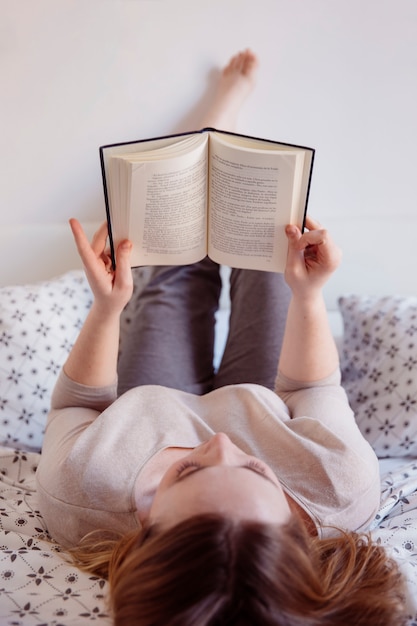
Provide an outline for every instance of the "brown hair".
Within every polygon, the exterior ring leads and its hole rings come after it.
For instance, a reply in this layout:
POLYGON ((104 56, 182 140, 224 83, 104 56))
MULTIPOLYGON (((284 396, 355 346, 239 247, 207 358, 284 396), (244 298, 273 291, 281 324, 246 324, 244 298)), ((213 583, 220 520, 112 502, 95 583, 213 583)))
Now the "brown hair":
POLYGON ((258 626, 347 626, 402 626, 406 617, 402 595, 402 581, 396 564, 388 558, 383 548, 372 543, 369 537, 340 531, 334 538, 320 539, 309 535, 301 521, 295 515, 287 525, 276 526, 246 521, 237 522, 217 515, 203 515, 193 517, 162 533, 154 526, 124 537, 117 542, 104 542, 99 546, 90 542, 89 547, 72 551, 78 564, 95 573, 109 577, 111 602, 115 626, 258 626))

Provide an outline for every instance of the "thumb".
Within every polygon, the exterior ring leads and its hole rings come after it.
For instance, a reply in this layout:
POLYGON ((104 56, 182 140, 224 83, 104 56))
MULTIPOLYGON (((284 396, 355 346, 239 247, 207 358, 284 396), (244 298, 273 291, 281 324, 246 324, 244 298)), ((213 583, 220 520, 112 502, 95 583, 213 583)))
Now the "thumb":
POLYGON ((288 242, 288 247, 285 274, 287 281, 291 280, 297 276, 300 270, 304 265, 301 261, 303 256, 302 252, 300 252, 299 243, 302 237, 300 229, 295 225, 287 225, 285 229, 288 242))
POLYGON ((295 225, 290 224, 286 226, 285 230, 288 241, 289 246, 289 250, 298 250, 298 243, 302 236, 300 229, 295 225))
POLYGON ((125 266, 128 265, 130 266, 130 257, 132 249, 132 244, 130 240, 126 239, 121 241, 117 248, 116 253, 116 262, 118 266, 121 265, 125 266))
POLYGON ((131 266, 130 259, 132 248, 132 243, 128 240, 123 240, 119 245, 116 251, 116 281, 120 286, 123 284, 130 284, 131 280, 131 266))

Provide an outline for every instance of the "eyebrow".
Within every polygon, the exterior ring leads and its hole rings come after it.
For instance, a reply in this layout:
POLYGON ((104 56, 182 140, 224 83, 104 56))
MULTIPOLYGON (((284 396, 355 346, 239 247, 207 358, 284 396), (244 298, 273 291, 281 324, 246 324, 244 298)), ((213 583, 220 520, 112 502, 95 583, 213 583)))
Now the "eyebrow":
MULTIPOLYGON (((245 469, 268 481, 277 489, 277 484, 268 476, 258 471, 254 468, 250 466, 246 465, 242 465, 240 466, 236 466, 237 469, 245 469)), ((176 480, 174 484, 176 484, 201 471, 208 468, 214 466, 207 465, 203 465, 205 466, 196 467, 193 471, 185 473, 184 475, 180 475, 176 480)))

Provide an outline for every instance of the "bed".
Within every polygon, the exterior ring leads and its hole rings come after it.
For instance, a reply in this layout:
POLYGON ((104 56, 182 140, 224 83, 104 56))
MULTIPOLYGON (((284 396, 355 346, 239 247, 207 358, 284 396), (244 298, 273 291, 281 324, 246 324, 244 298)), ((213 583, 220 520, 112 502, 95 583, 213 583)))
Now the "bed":
MULTIPOLYGON (((40 258, 35 267, 14 267, 14 273, 2 273, 0 291, 0 625, 5 626, 82 626, 93 623, 104 625, 111 624, 106 601, 107 582, 97 577, 85 574, 67 562, 58 545, 49 540, 47 529, 38 508, 34 477, 39 455, 50 395, 60 367, 65 359, 91 304, 91 293, 71 244, 67 228, 64 224, 43 230, 44 241, 36 238, 34 258, 40 258), (47 244, 51 258, 57 259, 52 268, 42 252, 47 244)), ((398 562, 406 580, 409 626, 417 625, 417 296, 346 294, 343 285, 337 285, 339 295, 329 313, 341 356, 343 381, 364 436, 370 441, 381 460, 381 506, 372 525, 372 534, 398 562)), ((222 296, 216 335, 216 359, 219 360, 227 328, 228 301, 226 288, 222 296)), ((13 239, 19 238, 20 245, 33 241, 33 233, 23 232, 3 234, 3 245, 13 249, 13 239)), ((136 295, 147 277, 144 269, 136 275, 136 295)), ((226 285, 228 276, 225 268, 222 275, 226 285)))

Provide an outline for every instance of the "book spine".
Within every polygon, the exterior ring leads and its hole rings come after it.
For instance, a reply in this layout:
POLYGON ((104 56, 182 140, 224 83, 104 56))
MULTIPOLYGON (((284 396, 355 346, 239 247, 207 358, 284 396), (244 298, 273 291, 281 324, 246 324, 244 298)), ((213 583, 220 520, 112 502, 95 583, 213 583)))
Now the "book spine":
POLYGON ((113 270, 115 270, 116 266, 115 252, 110 213, 109 197, 107 184, 106 177, 106 170, 105 163, 104 152, 103 148, 100 148, 100 158, 103 186, 105 205, 106 213, 108 228, 108 232, 110 247, 110 252, 113 270))

